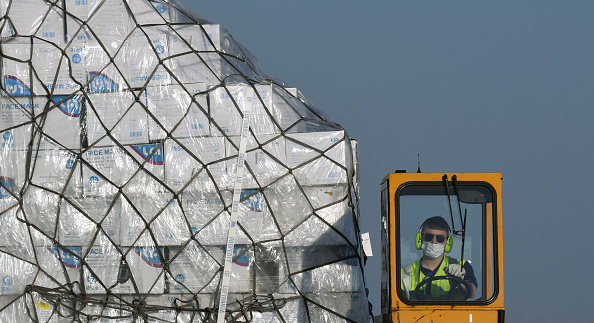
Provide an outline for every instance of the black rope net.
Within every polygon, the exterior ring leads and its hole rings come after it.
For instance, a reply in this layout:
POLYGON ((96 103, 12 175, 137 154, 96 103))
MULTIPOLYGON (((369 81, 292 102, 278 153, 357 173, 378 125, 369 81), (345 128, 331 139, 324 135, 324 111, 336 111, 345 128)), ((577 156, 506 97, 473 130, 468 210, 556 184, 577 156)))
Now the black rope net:
POLYGON ((363 263, 358 224, 358 193, 356 142, 293 87, 264 75, 250 52, 234 40, 226 30, 171 1, 123 0, 0 0, 1 93, 0 148, 0 322, 215 322, 219 305, 223 270, 231 271, 225 318, 227 322, 362 322, 368 320, 368 304, 363 277, 363 263), (244 161, 243 190, 234 192, 247 90, 255 92, 244 161), (234 242, 232 268, 223 268, 234 194, 240 194, 238 230, 234 242))

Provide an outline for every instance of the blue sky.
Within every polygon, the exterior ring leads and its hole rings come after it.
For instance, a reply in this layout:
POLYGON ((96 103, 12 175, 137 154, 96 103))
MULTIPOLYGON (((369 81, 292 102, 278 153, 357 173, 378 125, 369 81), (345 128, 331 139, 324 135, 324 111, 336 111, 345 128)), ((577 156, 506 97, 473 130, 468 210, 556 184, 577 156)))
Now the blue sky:
POLYGON ((594 179, 594 130, 592 126, 594 97, 594 2, 586 0, 558 1, 362 1, 183 0, 183 4, 193 11, 223 26, 257 57, 265 73, 294 85, 359 142, 362 231, 371 233, 375 253, 366 266, 368 286, 376 315, 379 311, 379 251, 380 181, 386 174, 398 168, 415 172, 419 153, 423 172, 503 172, 503 198, 506 306, 508 322, 549 322, 589 320, 594 281, 586 275, 594 263, 591 250, 594 220, 591 203, 594 179))

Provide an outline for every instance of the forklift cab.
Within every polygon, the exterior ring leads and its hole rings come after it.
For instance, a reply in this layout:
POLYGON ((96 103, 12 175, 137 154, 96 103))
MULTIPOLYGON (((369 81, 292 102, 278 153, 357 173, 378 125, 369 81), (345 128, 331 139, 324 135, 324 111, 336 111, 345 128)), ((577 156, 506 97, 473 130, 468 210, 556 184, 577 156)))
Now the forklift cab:
POLYGON ((381 289, 381 315, 375 322, 504 322, 503 269, 501 211, 501 173, 412 173, 396 172, 388 175, 382 182, 381 199, 382 284, 381 289), (450 273, 450 264, 457 264, 464 269, 464 275, 450 273))

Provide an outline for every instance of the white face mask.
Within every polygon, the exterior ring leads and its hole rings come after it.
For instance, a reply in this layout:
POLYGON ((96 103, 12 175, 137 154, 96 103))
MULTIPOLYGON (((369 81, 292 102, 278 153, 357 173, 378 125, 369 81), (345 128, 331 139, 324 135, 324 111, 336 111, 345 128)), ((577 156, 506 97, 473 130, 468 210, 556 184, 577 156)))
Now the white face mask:
POLYGON ((444 253, 445 245, 440 244, 436 244, 428 242, 423 242, 422 248, 425 256, 430 259, 435 259, 439 257, 444 253))

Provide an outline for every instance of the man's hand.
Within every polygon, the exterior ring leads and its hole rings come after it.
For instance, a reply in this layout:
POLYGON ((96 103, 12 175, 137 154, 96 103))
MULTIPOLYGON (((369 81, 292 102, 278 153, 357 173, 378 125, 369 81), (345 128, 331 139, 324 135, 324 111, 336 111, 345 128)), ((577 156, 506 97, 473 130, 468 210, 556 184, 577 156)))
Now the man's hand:
POLYGON ((461 279, 464 279, 465 273, 466 273, 462 266, 458 264, 450 264, 448 267, 444 268, 445 273, 448 275, 457 277, 461 279))

